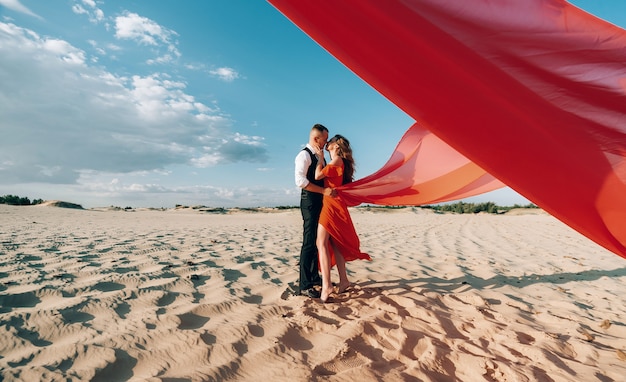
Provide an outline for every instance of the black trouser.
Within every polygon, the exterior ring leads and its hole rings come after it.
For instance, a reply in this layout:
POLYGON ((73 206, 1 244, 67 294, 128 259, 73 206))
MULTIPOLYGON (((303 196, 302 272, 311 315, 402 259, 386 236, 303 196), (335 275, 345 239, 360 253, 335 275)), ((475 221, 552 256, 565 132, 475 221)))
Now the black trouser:
POLYGON ((300 272, 299 285, 300 291, 308 289, 316 285, 321 285, 321 280, 318 268, 318 251, 316 245, 317 229, 319 218, 321 212, 323 196, 321 194, 302 190, 301 196, 300 207, 303 220, 303 238, 300 259, 300 272))

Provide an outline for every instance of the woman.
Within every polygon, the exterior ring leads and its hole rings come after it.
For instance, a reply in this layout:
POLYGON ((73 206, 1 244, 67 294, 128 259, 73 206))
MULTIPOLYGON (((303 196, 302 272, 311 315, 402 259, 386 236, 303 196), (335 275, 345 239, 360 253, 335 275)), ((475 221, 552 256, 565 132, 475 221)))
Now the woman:
MULTIPOLYGON (((340 281, 338 288, 338 293, 343 293, 350 285, 346 270, 346 261, 361 259, 371 260, 369 255, 360 251, 360 242, 355 230, 346 205, 340 197, 324 196, 322 209, 318 224, 317 243, 319 258, 319 264, 322 276, 321 302, 327 302, 333 289, 330 278, 330 270, 336 263, 340 281)), ((315 176, 317 180, 324 179, 324 187, 335 188, 352 181, 354 172, 354 162, 349 142, 346 138, 340 135, 336 135, 327 142, 326 149, 330 153, 331 160, 324 168, 323 163, 323 151, 321 147, 316 153, 318 159, 315 176)))

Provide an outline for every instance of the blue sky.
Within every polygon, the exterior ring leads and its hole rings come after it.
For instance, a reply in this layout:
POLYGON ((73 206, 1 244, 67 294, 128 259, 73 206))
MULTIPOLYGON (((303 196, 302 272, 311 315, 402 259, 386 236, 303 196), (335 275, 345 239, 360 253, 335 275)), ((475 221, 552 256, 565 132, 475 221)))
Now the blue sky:
MULTIPOLYGON (((377 171, 388 159, 400 138, 414 121, 354 75, 264 0, 188 1, 0 0, 0 195, 10 194, 48 200, 58 199, 90 206, 172 207, 176 204, 233 207, 298 205, 300 194, 293 181, 293 158, 307 140, 310 127, 315 123, 325 124, 333 134, 340 133, 351 139, 357 162, 357 179, 377 171)), ((626 3, 622 0, 578 0, 571 3, 620 26, 626 25, 626 3)), ((509 189, 503 189, 468 200, 478 202, 491 200, 501 205, 524 204, 529 202, 509 189)))

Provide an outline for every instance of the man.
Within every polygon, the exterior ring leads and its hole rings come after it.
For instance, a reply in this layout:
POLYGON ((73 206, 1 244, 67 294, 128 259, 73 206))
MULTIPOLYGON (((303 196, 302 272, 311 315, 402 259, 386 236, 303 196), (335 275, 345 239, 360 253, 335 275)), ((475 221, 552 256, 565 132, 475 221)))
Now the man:
POLYGON ((320 124, 315 124, 310 132, 308 145, 295 157, 295 184, 301 188, 301 194, 300 207, 303 220, 303 239, 300 257, 299 270, 300 274, 299 281, 299 294, 313 298, 320 298, 320 291, 314 287, 321 285, 321 280, 318 269, 318 254, 316 243, 318 222, 322 207, 323 195, 336 196, 336 190, 329 188, 324 188, 324 180, 315 180, 315 169, 318 161, 315 152, 323 149, 327 142, 329 133, 327 128, 320 124))

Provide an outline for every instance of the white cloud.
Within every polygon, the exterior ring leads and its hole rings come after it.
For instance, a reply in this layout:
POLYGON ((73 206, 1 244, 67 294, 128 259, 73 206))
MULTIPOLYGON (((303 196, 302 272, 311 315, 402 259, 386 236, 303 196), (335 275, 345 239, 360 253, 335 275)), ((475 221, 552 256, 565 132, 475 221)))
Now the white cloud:
POLYGON ((42 41, 42 47, 53 55, 59 58, 68 63, 80 65, 85 63, 85 55, 83 51, 75 48, 71 45, 65 41, 56 39, 46 39, 42 41))
POLYGON ((234 69, 227 67, 222 67, 214 70, 210 70, 209 72, 211 75, 216 77, 224 81, 229 82, 234 81, 234 80, 239 78, 240 77, 239 73, 234 70, 234 69))
POLYGON ((87 5, 92 8, 96 8, 96 2, 92 0, 82 0, 82 2, 86 5, 87 5))
POLYGON ((192 164, 201 168, 214 166, 218 164, 227 163, 233 163, 242 161, 249 162, 265 162, 268 158, 267 150, 262 137, 254 136, 248 136, 237 133, 233 134, 235 135, 218 137, 210 136, 204 136, 200 137, 200 142, 204 143, 204 148, 205 154, 193 159, 192 164))
POLYGON ((262 137, 242 135, 230 132, 231 121, 216 107, 207 105, 186 92, 186 83, 165 73, 124 77, 90 65, 83 51, 62 40, 44 38, 29 30, 10 24, 0 23, 0 135, 0 183, 11 184, 34 182, 57 183, 74 183, 85 173, 127 173, 158 170, 175 164, 190 164, 202 167, 239 161, 265 162, 268 154, 262 137))
POLYGON ((75 3, 72 7, 72 11, 77 14, 82 14, 88 16, 89 21, 95 24, 102 22, 105 18, 104 13, 101 9, 97 7, 95 1, 89 0, 82 0, 81 3, 75 3))
POLYGON ((263 142, 264 138, 259 136, 249 136, 238 133, 235 133, 235 135, 233 139, 235 142, 240 143, 247 145, 260 147, 263 146, 263 142))
POLYGON ((72 11, 77 14, 88 14, 88 12, 82 5, 78 4, 74 4, 72 7, 72 11))
POLYGON ((122 16, 115 17, 115 37, 122 40, 130 40, 138 42, 140 44, 157 47, 165 46, 166 52, 160 55, 155 59, 148 60, 148 64, 158 64, 170 63, 178 59, 181 55, 176 46, 176 42, 171 39, 178 35, 176 32, 161 26, 152 20, 131 12, 125 12, 122 16))
POLYGON ((115 44, 110 43, 106 45, 106 47, 108 50, 117 51, 121 51, 122 49, 121 47, 115 44))
POLYGON ((21 4, 19 0, 0 0, 0 5, 17 12, 23 13, 37 18, 41 19, 43 18, 33 12, 28 8, 22 4, 21 4))
POLYGON ((194 166, 201 168, 211 167, 218 165, 222 161, 222 157, 217 153, 208 153, 201 156, 192 159, 191 162, 194 166))
POLYGON ((160 26, 159 24, 147 18, 140 16, 135 13, 127 12, 123 15, 115 18, 115 37, 119 39, 125 39, 138 41, 140 43, 148 45, 157 45, 160 43, 170 44, 170 36, 176 35, 176 32, 172 31, 160 26))
POLYGON ((139 41, 141 43, 149 45, 158 45, 157 41, 164 42, 168 42, 170 33, 155 22, 147 18, 137 15, 139 14, 127 12, 125 15, 116 17, 115 22, 115 26, 116 30, 115 35, 118 39, 127 39, 139 41))
MULTIPOLYGON (((82 173, 76 190, 81 190, 81 204, 88 207, 99 206, 89 198, 97 200, 106 199, 111 204, 120 204, 138 207, 143 206, 157 207, 162 206, 171 207, 176 204, 193 205, 203 205, 221 207, 249 207, 294 204, 299 194, 292 190, 264 186, 244 187, 228 187, 205 185, 167 185, 165 181, 157 171, 137 172, 126 174, 102 174, 87 171, 82 173)), ((26 193, 39 197, 40 193, 26 193)), ((45 198, 49 198, 46 194, 45 198)))

